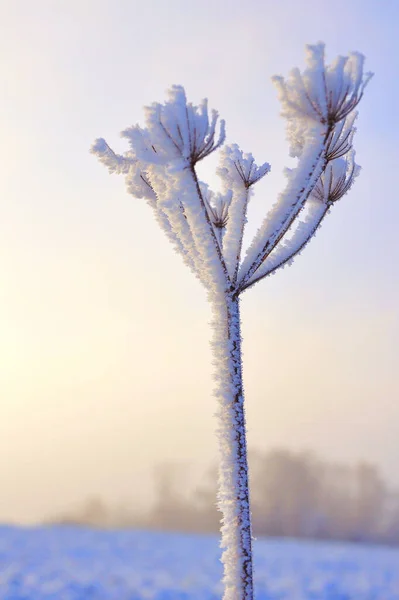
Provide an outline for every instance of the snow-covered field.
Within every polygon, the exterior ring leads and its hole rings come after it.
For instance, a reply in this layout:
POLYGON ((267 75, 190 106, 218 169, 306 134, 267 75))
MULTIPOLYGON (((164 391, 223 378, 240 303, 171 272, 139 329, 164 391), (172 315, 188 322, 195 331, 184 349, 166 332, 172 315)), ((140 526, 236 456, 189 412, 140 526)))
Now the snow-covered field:
MULTIPOLYGON (((145 599, 168 600, 221 599, 219 550, 217 537, 139 532, 108 532, 69 528, 49 528, 23 529, 0 527, 0 600, 138 600, 145 599)), ((326 544, 276 540, 272 541, 258 540, 255 544, 255 556, 257 600, 399 600, 399 550, 336 544, 326 544)))

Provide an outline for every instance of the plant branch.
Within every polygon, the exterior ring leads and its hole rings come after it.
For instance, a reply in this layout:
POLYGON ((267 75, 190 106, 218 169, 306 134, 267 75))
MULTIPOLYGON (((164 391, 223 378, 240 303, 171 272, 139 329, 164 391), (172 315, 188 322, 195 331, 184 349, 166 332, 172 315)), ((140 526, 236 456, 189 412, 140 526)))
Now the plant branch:
MULTIPOLYGON (((252 277, 244 286, 240 287, 239 293, 240 293, 248 289, 263 279, 274 273, 291 261, 301 252, 314 236, 317 230, 323 221, 333 203, 325 204, 325 208, 316 222, 298 247, 289 254, 273 265, 257 276, 256 271, 252 277)), ((264 261, 263 265, 267 266, 264 261)))
POLYGON ((328 129, 324 137, 322 145, 314 159, 312 168, 308 176, 308 181, 300 189, 291 205, 289 211, 284 217, 278 230, 273 233, 263 242, 261 251, 257 255, 245 274, 242 277, 237 287, 238 290, 242 290, 255 272, 278 244, 290 228, 299 214, 327 164, 327 159, 325 153, 327 141, 330 133, 330 129, 328 129))
POLYGON ((194 181, 198 197, 199 198, 202 210, 209 227, 209 231, 212 239, 226 279, 226 285, 229 286, 231 282, 227 267, 224 258, 221 246, 217 237, 214 230, 214 227, 211 221, 200 187, 194 164, 190 166, 190 171, 194 181))

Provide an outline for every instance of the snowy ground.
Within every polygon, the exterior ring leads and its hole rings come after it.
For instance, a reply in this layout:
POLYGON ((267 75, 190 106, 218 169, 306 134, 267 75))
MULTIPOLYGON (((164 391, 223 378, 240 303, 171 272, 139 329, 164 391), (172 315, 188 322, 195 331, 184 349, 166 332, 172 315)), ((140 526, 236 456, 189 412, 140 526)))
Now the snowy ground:
MULTIPOLYGON (((145 599, 168 600, 212 600, 221 598, 219 551, 217 537, 139 532, 105 532, 68 528, 54 528, 22 529, 0 527, 0 600, 138 600, 145 599)), ((268 541, 260 540, 255 543, 257 600, 399 600, 399 550, 332 544, 307 543, 292 541, 268 541)))

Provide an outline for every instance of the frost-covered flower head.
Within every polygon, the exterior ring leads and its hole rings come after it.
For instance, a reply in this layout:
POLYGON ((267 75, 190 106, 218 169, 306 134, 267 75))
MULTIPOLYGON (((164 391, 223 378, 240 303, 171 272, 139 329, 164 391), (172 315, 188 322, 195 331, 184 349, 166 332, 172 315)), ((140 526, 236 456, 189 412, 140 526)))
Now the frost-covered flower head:
POLYGON ((354 159, 355 155, 354 151, 350 151, 345 158, 338 158, 330 162, 321 176, 312 192, 312 197, 317 200, 325 204, 332 204, 344 196, 349 190, 360 171, 360 166, 356 164, 354 159))
POLYGON ((358 114, 355 110, 347 118, 340 121, 333 129, 328 138, 326 148, 326 157, 328 161, 330 161, 341 157, 348 153, 352 148, 354 134, 356 131, 354 124, 358 114))
POLYGON ((216 138, 216 129, 218 118, 218 111, 212 110, 209 119, 207 99, 203 99, 199 107, 187 102, 186 95, 183 87, 174 85, 168 91, 168 99, 164 104, 154 103, 145 109, 146 127, 133 126, 122 132, 122 136, 128 138, 133 153, 141 161, 154 164, 167 164, 178 169, 192 166, 215 150, 225 141, 225 124, 223 120, 220 121, 219 133, 216 138))
POLYGON ((297 67, 292 70, 287 80, 279 76, 275 76, 273 80, 279 91, 279 97, 283 106, 283 115, 289 119, 310 119, 325 126, 331 127, 349 115, 359 102, 363 95, 364 90, 372 75, 371 73, 363 73, 365 56, 357 52, 352 52, 346 57, 339 56, 331 65, 325 66, 324 43, 319 44, 306 46, 306 57, 307 67, 302 75, 297 67))
POLYGON ((254 158, 251 153, 243 153, 237 144, 232 144, 223 147, 220 154, 220 165, 217 170, 218 173, 227 188, 233 187, 236 182, 243 184, 247 189, 266 175, 270 171, 271 167, 267 162, 259 166, 255 162, 254 158))
POLYGON ((200 187, 202 196, 212 223, 218 229, 223 229, 227 225, 228 219, 228 213, 232 198, 232 194, 231 190, 227 190, 225 194, 219 193, 214 193, 207 184, 200 182, 200 187))

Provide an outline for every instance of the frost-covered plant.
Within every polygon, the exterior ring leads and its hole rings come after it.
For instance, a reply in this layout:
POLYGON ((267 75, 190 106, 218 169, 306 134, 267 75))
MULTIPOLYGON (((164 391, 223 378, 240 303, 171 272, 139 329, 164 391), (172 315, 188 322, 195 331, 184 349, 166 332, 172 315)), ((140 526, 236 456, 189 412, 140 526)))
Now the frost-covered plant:
POLYGON ((218 430, 221 452, 218 503, 222 516, 222 539, 224 571, 225 600, 248 600, 253 599, 251 515, 250 511, 242 366, 239 299, 242 292, 293 260, 312 238, 331 207, 348 191, 360 170, 354 160, 353 142, 355 111, 372 74, 363 74, 364 57, 357 53, 337 58, 332 65, 325 66, 323 43, 307 47, 307 67, 302 74, 294 68, 287 81, 280 77, 274 77, 287 121, 291 155, 298 158, 297 167, 286 171, 287 185, 270 210, 243 257, 243 239, 248 204, 254 185, 271 170, 268 162, 258 166, 251 154, 244 154, 236 144, 225 146, 221 149, 218 173, 222 181, 222 193, 215 193, 197 179, 196 164, 221 146, 226 138, 224 121, 218 122, 218 112, 209 113, 206 99, 197 107, 187 101, 184 88, 174 85, 165 104, 153 103, 145 112, 146 127, 132 126, 121 133, 129 141, 130 149, 123 155, 115 154, 103 139, 97 139, 91 150, 112 173, 124 174, 128 190, 133 196, 145 199, 152 209, 159 224, 185 262, 206 288, 213 311, 213 346, 219 425, 218 430))

